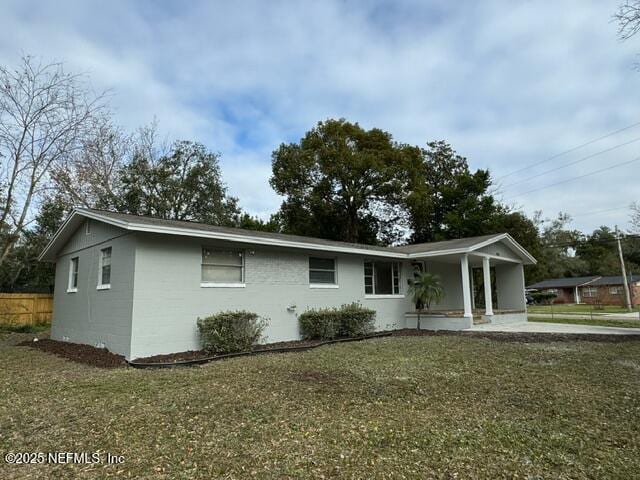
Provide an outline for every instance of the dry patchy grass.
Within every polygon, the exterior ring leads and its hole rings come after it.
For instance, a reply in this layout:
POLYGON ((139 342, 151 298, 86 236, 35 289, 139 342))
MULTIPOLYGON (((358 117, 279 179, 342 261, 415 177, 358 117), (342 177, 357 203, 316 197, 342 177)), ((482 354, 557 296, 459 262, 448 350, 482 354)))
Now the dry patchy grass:
POLYGON ((104 451, 125 456, 124 465, 11 466, 0 462, 0 478, 206 478, 589 478, 630 479, 640 471, 640 373, 640 342, 611 343, 575 342, 530 348, 525 344, 464 337, 434 336, 383 339, 324 347, 307 352, 242 358, 191 368, 167 370, 102 370, 80 365, 27 347, 1 347, 3 368, 0 372, 0 451, 104 451))

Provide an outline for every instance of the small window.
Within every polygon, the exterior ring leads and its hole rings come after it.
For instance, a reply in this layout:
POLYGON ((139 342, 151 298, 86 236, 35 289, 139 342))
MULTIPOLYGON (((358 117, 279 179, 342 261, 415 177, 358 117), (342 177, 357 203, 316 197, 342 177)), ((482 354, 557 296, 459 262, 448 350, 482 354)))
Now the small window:
POLYGON ((551 289, 546 289, 546 293, 553 294, 558 294, 559 290, 555 288, 549 288, 551 289))
POLYGON ((68 283, 68 292, 77 292, 78 280, 79 257, 75 257, 70 260, 69 278, 68 283))
POLYGON ((241 284, 244 280, 244 254, 242 250, 222 249, 203 247, 202 252, 201 279, 201 283, 236 284, 241 284))
POLYGON ((593 287, 584 287, 582 291, 583 291, 583 297, 590 298, 595 298, 597 295, 597 288, 593 287))
POLYGON ((110 287, 111 269, 111 263, 112 249, 113 248, 109 247, 101 250, 100 258, 100 262, 99 275, 100 275, 98 288, 99 287, 105 288, 110 287))
POLYGON ((335 259, 329 258, 309 257, 309 284, 336 284, 336 276, 335 259))
POLYGON ((87 219, 85 223, 85 233, 86 235, 90 235, 91 233, 91 219, 87 219))
POLYGON ((613 286, 609 288, 609 293, 612 295, 622 295, 624 291, 622 286, 613 286))
POLYGON ((377 262, 364 262, 364 276, 365 294, 381 295, 400 294, 400 264, 396 262, 375 261, 377 262))

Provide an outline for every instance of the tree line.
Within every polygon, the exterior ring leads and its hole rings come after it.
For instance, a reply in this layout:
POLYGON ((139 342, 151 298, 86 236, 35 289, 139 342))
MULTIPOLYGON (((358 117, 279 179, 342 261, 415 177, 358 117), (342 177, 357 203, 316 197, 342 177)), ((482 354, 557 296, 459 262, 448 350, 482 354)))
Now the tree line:
MULTIPOLYGON (((159 141, 156 123, 128 132, 114 123, 105 93, 93 93, 85 76, 66 73, 62 64, 43 64, 27 56, 17 69, 0 68, 0 290, 44 290, 53 285, 53 266, 37 262, 37 257, 74 205, 179 220, 318 237, 349 242, 383 245, 437 241, 472 236, 508 232, 541 262, 526 271, 528 281, 554 276, 619 273, 613 232, 605 226, 587 235, 567 228, 570 218, 562 213, 554 220, 545 220, 539 212, 532 218, 498 200, 489 170, 469 168, 468 161, 443 140, 427 142, 423 147, 396 142, 390 133, 378 128, 367 129, 344 119, 329 119, 318 123, 297 142, 282 144, 272 153, 271 187, 284 199, 280 207, 267 221, 244 212, 238 199, 229 194, 219 166, 220 156, 196 141, 181 140, 170 143, 159 141)), ((630 235, 624 243, 629 270, 640 272, 640 243, 630 235)), ((636 205, 634 221, 640 232, 640 211, 636 205)))

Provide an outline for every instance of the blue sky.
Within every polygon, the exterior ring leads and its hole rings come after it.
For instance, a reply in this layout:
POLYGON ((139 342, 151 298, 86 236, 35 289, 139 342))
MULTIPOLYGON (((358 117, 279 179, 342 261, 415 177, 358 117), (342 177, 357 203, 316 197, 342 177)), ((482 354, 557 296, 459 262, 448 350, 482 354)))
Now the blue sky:
POLYGON ((22 53, 65 62, 69 70, 88 72, 96 89, 110 88, 117 121, 130 129, 157 119, 163 137, 196 140, 221 153, 224 178, 245 209, 264 218, 279 207, 280 200, 268 186, 271 152, 282 142, 296 141, 319 120, 339 117, 389 131, 397 141, 423 145, 428 141, 444 138, 469 159, 472 168, 489 168, 497 179, 501 197, 530 214, 539 209, 551 217, 561 210, 576 215, 573 226, 587 231, 602 224, 628 226, 629 211, 624 206, 640 197, 640 162, 572 182, 515 197, 520 193, 640 157, 640 141, 537 178, 531 176, 640 137, 640 126, 502 179, 508 173, 625 126, 640 122, 640 73, 632 68, 640 48, 640 36, 622 44, 611 21, 617 1, 391 1, 236 1, 232 2, 124 1, 0 1, 0 63, 14 65, 22 53), (620 207, 613 211, 591 214, 586 213, 620 207))

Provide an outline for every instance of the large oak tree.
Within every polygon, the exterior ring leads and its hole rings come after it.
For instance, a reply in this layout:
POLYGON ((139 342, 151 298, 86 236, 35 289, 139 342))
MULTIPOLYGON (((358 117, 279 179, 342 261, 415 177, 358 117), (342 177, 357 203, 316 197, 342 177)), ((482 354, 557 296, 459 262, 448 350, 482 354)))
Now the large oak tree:
POLYGON ((388 244, 401 236, 400 207, 403 187, 403 170, 409 157, 416 154, 416 149, 395 143, 390 134, 377 128, 366 130, 357 124, 341 119, 320 122, 297 143, 283 144, 272 154, 273 175, 269 181, 277 193, 285 197, 280 213, 283 231, 289 233, 313 236, 350 242, 388 244))

